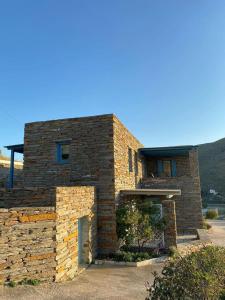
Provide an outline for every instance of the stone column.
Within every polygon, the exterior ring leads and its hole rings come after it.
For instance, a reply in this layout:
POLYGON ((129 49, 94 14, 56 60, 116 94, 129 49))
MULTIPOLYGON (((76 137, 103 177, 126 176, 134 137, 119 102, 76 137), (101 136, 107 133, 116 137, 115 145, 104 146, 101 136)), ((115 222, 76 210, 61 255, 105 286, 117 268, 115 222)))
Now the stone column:
POLYGON ((166 228, 164 232, 165 247, 168 248, 172 246, 177 246, 177 241, 176 243, 177 235, 176 219, 175 206, 175 202, 172 200, 164 200, 162 201, 163 211, 163 216, 165 217, 166 221, 166 228))

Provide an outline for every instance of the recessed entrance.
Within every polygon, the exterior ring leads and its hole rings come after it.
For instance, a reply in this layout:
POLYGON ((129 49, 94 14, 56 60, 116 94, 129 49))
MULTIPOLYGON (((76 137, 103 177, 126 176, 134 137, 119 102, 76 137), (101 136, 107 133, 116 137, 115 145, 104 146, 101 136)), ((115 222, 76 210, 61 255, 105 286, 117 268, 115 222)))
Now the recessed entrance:
POLYGON ((89 251, 88 249, 89 243, 88 224, 88 217, 86 216, 83 217, 78 219, 78 266, 80 266, 84 264, 89 263, 88 260, 88 255, 89 251))

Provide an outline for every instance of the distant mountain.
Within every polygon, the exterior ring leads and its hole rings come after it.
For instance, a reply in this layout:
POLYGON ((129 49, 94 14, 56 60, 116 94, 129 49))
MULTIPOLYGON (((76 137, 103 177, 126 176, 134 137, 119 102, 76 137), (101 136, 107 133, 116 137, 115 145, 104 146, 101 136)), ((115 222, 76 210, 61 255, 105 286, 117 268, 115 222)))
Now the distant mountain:
POLYGON ((203 198, 205 198, 210 201, 221 202, 225 202, 225 138, 222 139, 215 142, 204 144, 199 145, 199 165, 201 181, 201 185, 203 194, 203 198), (218 194, 217 196, 213 195, 214 190, 218 194), (211 189, 211 194, 210 192, 211 189))

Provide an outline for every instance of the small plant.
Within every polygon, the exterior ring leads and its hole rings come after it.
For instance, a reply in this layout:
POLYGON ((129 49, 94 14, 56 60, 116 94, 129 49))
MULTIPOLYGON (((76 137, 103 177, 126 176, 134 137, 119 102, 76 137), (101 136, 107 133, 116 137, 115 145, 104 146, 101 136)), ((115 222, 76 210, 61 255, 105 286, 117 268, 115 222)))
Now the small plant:
POLYGON ((208 230, 212 228, 212 227, 209 223, 208 224, 206 220, 203 220, 203 229, 204 229, 208 230))
POLYGON ((171 246, 170 248, 169 246, 169 250, 168 253, 170 257, 175 257, 178 253, 177 248, 173 246, 171 246))
POLYGON ((9 281, 8 286, 10 287, 14 287, 18 284, 14 281, 9 281))
POLYGON ((150 254, 146 252, 133 252, 122 251, 109 255, 107 256, 109 257, 103 257, 106 259, 110 259, 120 262, 118 261, 129 262, 139 262, 145 260, 147 260, 153 258, 153 255, 150 254))
POLYGON ((40 280, 36 279, 28 279, 27 278, 23 279, 21 282, 20 280, 20 285, 31 285, 35 286, 40 284, 42 282, 40 280))
POLYGON ((218 214, 217 210, 209 209, 206 213, 206 218, 209 219, 214 219, 218 218, 218 214))

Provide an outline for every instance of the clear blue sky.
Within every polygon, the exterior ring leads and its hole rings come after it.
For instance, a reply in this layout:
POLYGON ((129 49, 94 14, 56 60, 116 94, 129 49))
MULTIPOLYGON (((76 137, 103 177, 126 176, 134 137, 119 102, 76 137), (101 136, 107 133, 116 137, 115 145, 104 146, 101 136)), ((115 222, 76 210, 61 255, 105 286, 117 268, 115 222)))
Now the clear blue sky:
POLYGON ((116 0, 112 1, 104 0, 51 0, 26 1, 8 0, 0 2, 0 146, 23 142, 23 126, 24 122, 110 113, 115 113, 128 128, 147 146, 160 146, 184 144, 195 144, 213 141, 225 136, 225 0, 220 0, 116 0))

